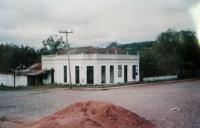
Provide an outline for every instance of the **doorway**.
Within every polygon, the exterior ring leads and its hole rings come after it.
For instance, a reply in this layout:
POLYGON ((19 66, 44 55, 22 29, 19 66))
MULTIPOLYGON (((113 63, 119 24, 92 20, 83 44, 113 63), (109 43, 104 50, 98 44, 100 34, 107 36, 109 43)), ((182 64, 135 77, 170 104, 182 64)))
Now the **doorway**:
POLYGON ((87 84, 93 84, 94 82, 94 71, 93 66, 87 66, 87 84))
POLYGON ((80 76, 79 73, 80 75, 79 70, 79 66, 75 66, 75 83, 78 84, 80 83, 80 76))
POLYGON ((51 69, 51 84, 54 84, 54 73, 55 71, 52 67, 51 69))
POLYGON ((106 66, 101 66, 101 82, 102 84, 106 83, 106 66))
POLYGON ((126 84, 127 80, 127 65, 124 65, 124 81, 126 84))
POLYGON ((110 83, 114 83, 114 66, 112 64, 110 67, 110 83))

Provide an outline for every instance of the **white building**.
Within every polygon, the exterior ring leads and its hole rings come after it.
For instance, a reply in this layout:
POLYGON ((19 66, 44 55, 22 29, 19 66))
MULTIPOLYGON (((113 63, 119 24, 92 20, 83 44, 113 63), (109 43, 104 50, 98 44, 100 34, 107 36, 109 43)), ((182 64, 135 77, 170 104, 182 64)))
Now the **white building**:
MULTIPOLYGON (((98 85, 103 84, 112 84, 125 83, 130 82, 139 81, 139 56, 137 55, 129 55, 126 53, 122 52, 122 50, 114 48, 100 48, 86 47, 84 48, 75 48, 70 50, 70 58, 71 80, 72 84, 79 84, 83 85, 90 84, 98 85)), ((42 69, 45 70, 52 70, 55 72, 50 74, 49 74, 46 79, 47 80, 43 80, 43 83, 49 84, 47 83, 70 84, 68 58, 66 53, 67 53, 66 49, 63 49, 56 54, 58 55, 46 55, 42 56, 42 69)))

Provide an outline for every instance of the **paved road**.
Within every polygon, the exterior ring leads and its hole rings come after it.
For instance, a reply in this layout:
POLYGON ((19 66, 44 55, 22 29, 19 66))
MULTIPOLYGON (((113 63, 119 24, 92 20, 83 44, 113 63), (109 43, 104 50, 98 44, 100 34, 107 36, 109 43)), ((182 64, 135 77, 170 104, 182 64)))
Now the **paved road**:
POLYGON ((179 83, 162 84, 154 86, 132 87, 127 87, 116 89, 89 91, 90 90, 85 91, 58 89, 26 91, 0 91, 0 118, 4 116, 11 118, 16 118, 16 120, 24 120, 37 121, 43 117, 53 113, 77 101, 94 100, 107 101, 124 107, 130 110, 151 121, 156 124, 158 128, 200 128, 200 80, 194 80, 196 81, 177 82, 179 83))

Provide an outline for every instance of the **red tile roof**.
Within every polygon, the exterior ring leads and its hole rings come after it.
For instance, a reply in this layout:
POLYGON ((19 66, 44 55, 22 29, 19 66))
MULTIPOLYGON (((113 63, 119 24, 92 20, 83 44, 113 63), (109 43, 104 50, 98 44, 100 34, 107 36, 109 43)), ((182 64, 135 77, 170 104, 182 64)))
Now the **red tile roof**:
MULTIPOLYGON (((80 53, 89 54, 126 54, 126 52, 119 48, 104 48, 88 47, 79 47, 77 48, 70 48, 70 54, 82 54, 80 53)), ((67 54, 67 49, 62 49, 58 51, 57 54, 60 55, 67 54)))

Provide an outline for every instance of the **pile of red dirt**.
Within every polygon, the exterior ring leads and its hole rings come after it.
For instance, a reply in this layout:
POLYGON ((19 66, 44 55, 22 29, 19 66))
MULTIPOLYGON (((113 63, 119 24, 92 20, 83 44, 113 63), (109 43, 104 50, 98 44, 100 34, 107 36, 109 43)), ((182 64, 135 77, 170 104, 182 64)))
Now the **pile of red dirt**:
POLYGON ((55 113, 52 115, 41 120, 34 125, 27 128, 155 128, 155 126, 151 122, 140 117, 136 114, 123 108, 119 106, 116 106, 110 103, 93 101, 88 101, 90 102, 84 102, 76 103, 60 111, 55 113))

